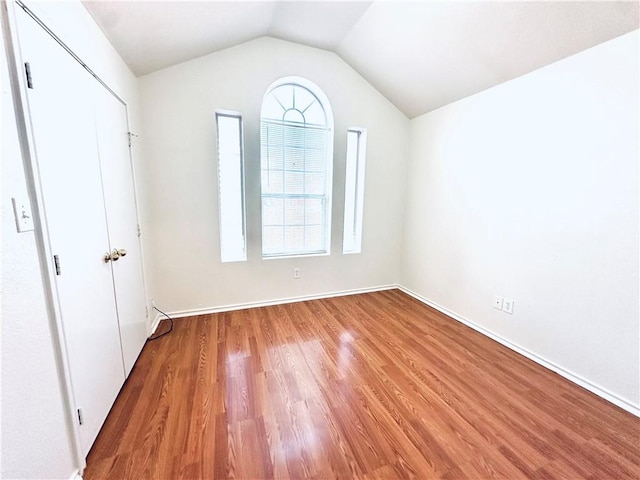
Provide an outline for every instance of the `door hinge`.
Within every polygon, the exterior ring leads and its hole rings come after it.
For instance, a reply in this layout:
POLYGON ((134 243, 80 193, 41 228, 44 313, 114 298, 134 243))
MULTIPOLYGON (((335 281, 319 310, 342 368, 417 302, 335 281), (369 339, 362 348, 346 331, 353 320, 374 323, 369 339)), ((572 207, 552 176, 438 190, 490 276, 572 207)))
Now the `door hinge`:
POLYGON ((139 224, 137 226, 137 236, 140 237, 141 235, 141 228, 139 224))
POLYGON ((83 412, 82 408, 78 408, 77 411, 79 425, 83 425, 84 423, 83 412))
POLYGON ((25 62, 25 71, 26 75, 27 85, 29 89, 34 89, 33 85, 31 71, 29 62, 25 62))
POLYGON ((60 260, 58 256, 59 255, 54 255, 54 263, 56 274, 57 276, 61 275, 61 271, 60 260))
POLYGON ((138 135, 133 133, 133 132, 128 131, 130 132, 127 132, 128 138, 128 144, 130 148, 132 145, 132 137, 138 137, 138 135))

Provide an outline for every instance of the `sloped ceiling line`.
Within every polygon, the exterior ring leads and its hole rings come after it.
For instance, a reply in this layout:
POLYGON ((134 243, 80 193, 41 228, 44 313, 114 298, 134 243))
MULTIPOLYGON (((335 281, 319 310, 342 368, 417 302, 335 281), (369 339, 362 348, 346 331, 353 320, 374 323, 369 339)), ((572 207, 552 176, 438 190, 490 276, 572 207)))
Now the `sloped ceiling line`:
POLYGON ((482 1, 319 1, 83 1, 84 5, 134 73, 140 76, 260 37, 269 36, 335 52, 339 55, 406 115, 412 118, 526 73, 638 28, 640 22, 639 1, 540 1, 506 2, 482 1))

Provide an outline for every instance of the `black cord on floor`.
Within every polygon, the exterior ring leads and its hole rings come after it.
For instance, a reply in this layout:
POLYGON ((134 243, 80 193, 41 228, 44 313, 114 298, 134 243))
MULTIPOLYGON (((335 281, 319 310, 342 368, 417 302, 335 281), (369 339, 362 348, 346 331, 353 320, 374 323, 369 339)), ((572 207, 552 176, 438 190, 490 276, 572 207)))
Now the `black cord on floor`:
POLYGON ((168 315, 154 306, 153 307, 154 309, 166 317, 170 322, 170 329, 167 331, 161 334, 154 337, 149 337, 148 340, 151 341, 156 340, 170 333, 173 329, 173 319, 168 315))

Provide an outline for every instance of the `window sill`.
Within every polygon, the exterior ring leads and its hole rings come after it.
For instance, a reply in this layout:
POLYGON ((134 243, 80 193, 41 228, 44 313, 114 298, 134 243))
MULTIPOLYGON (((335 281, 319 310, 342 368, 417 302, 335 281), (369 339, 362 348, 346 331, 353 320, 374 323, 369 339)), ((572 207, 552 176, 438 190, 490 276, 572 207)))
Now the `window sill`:
POLYGON ((298 254, 282 255, 278 255, 262 256, 262 260, 290 259, 296 258, 317 257, 330 256, 330 252, 324 252, 320 253, 306 253, 298 254))

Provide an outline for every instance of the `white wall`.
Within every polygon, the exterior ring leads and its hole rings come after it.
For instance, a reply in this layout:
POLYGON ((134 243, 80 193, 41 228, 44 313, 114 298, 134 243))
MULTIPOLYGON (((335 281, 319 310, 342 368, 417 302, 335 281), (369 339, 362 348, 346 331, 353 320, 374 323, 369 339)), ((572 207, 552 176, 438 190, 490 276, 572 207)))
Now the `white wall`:
MULTIPOLYGON (((71 447, 71 435, 66 426, 60 376, 56 363, 54 339, 51 333, 34 232, 17 234, 11 206, 11 197, 18 195, 25 198, 27 190, 8 80, 5 50, 2 44, 2 182, 1 199, 2 223, 1 277, 2 293, 2 383, 1 423, 2 438, 0 478, 70 478, 77 469, 71 447)), ((40 17, 115 90, 128 102, 132 127, 137 128, 137 80, 117 55, 80 2, 27 2, 40 17)))
POLYGON ((413 292, 522 347, 637 407, 639 400, 639 184, 638 30, 496 87, 417 118, 411 122, 411 148, 405 218, 405 235, 401 283, 413 292), (494 294, 515 299, 513 316, 491 308, 494 294))
POLYGON ((399 276, 398 256, 400 247, 409 120, 335 54, 271 38, 262 38, 141 77, 140 88, 144 132, 141 138, 145 147, 144 182, 146 191, 144 244, 147 255, 149 289, 159 308, 173 312, 371 287, 397 283, 399 276), (331 256, 262 260, 260 237, 259 116, 263 94, 274 80, 289 75, 302 76, 317 84, 329 98, 335 115, 334 182, 331 256), (221 264, 219 251, 215 121, 215 109, 236 110, 244 114, 248 247, 248 262, 221 264), (350 126, 368 127, 363 253, 358 255, 342 255, 342 244, 346 129, 350 126), (302 279, 292 279, 292 267, 301 267, 302 279))

